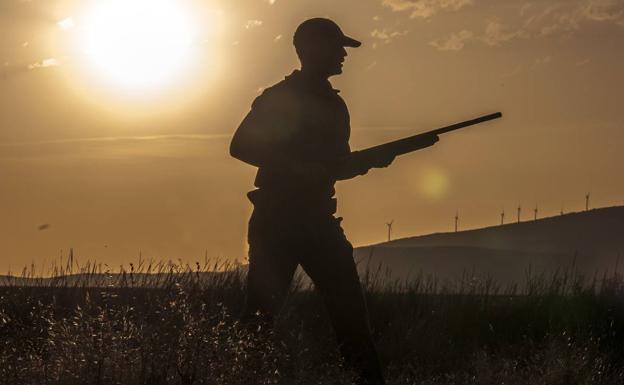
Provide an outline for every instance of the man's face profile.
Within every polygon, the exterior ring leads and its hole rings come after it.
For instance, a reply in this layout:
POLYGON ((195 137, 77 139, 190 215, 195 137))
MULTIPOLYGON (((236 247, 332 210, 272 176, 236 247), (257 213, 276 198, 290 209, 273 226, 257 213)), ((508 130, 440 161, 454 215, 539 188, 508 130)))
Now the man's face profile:
POLYGON ((340 43, 324 42, 318 44, 307 46, 301 49, 301 53, 300 58, 304 67, 320 75, 329 76, 341 74, 344 61, 347 54, 346 50, 340 43))
POLYGON ((331 68, 331 72, 329 72, 330 75, 334 75, 341 74, 342 70, 343 64, 347 55, 346 49, 340 45, 336 47, 332 47, 331 51, 333 55, 329 56, 333 59, 332 61, 328 60, 328 69, 331 68))

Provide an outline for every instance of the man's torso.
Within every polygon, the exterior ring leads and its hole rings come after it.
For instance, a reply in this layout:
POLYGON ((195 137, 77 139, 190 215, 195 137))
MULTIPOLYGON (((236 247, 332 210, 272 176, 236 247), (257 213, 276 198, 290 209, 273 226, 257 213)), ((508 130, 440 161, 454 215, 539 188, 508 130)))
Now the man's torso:
POLYGON ((259 167, 254 184, 259 190, 250 193, 250 198, 256 205, 260 202, 272 201, 281 205, 307 205, 313 209, 316 204, 319 209, 325 209, 325 205, 332 205, 335 212, 334 187, 335 179, 326 175, 302 172, 293 172, 293 167, 305 167, 310 164, 332 164, 332 160, 349 154, 350 150, 348 142, 350 131, 348 110, 343 100, 328 82, 316 83, 307 81, 298 70, 284 80, 267 89, 254 103, 269 106, 268 111, 274 111, 271 121, 275 124, 274 130, 279 131, 284 138, 278 147, 274 149, 276 161, 259 167))

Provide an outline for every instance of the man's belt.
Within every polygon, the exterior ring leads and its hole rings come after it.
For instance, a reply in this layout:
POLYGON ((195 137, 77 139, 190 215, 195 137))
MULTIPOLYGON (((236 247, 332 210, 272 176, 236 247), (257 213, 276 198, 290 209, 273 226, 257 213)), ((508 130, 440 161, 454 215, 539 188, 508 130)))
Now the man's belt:
POLYGON ((278 213, 291 212, 297 214, 321 215, 334 214, 337 209, 337 200, 333 198, 309 196, 304 193, 289 191, 277 190, 276 191, 263 189, 255 189, 247 193, 247 197, 251 201, 255 208, 272 211, 278 213))

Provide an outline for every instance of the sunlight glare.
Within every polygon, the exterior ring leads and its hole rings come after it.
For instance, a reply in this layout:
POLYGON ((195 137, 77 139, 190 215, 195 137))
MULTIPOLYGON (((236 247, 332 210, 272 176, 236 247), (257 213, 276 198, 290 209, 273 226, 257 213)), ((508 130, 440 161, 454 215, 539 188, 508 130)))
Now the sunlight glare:
POLYGON ((167 0, 108 0, 97 3, 91 11, 86 21, 86 28, 84 49, 93 65, 109 80, 124 88, 143 90, 161 86, 172 83, 183 69, 190 56, 193 32, 189 17, 176 2, 167 0))

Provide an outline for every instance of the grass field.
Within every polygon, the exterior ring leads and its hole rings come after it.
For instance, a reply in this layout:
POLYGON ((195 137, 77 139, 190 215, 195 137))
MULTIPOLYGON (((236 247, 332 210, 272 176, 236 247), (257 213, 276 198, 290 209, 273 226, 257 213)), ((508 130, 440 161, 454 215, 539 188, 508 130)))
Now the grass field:
MULTIPOLYGON (((222 266, 184 266, 168 264, 140 266, 114 276, 92 264, 82 268, 77 276, 73 268, 55 269, 52 279, 34 279, 26 275, 21 279, 4 279, 0 288, 0 384, 247 384, 350 384, 350 374, 342 369, 330 326, 319 297, 300 279, 294 285, 274 330, 250 333, 237 325, 236 317, 244 302, 244 269, 227 269, 222 266)), ((409 283, 388 282, 380 271, 369 271, 363 278, 375 336, 390 384, 622 384, 624 380, 624 288, 620 275, 603 276, 598 279, 585 279, 568 270, 548 275, 528 275, 521 292, 514 287, 500 287, 490 280, 464 279, 443 283, 417 276, 409 283)))

